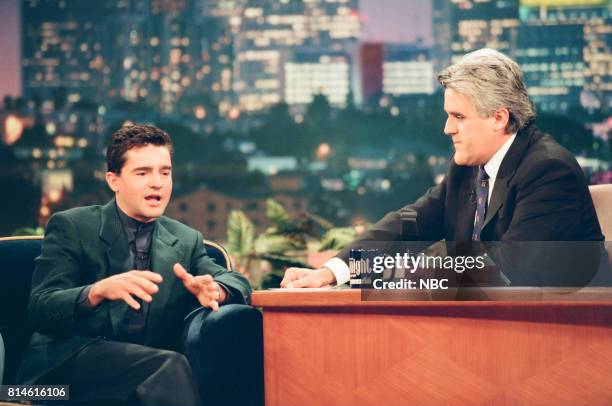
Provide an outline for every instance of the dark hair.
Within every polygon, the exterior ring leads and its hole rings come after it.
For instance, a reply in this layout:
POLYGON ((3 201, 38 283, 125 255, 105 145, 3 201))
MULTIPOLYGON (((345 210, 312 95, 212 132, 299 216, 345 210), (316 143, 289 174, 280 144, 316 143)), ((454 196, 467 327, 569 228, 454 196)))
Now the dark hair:
POLYGON ((152 125, 133 125, 122 127, 112 134, 106 153, 107 171, 120 174, 121 170, 125 163, 125 155, 127 151, 133 148, 145 146, 149 144, 160 146, 167 146, 171 154, 173 153, 173 146, 170 136, 164 131, 152 125))

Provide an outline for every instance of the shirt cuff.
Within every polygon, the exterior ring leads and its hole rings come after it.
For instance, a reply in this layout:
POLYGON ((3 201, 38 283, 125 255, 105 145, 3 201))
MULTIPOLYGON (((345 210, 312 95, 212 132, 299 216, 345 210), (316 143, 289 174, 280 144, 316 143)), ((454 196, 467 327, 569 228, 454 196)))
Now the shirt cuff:
POLYGON ((224 290, 226 294, 225 301, 222 303, 231 303, 232 295, 231 291, 227 286, 220 282, 216 281, 220 288, 224 290))
POLYGON ((89 292, 93 285, 86 285, 81 291, 77 299, 76 306, 76 313, 77 317, 79 316, 83 316, 91 312, 95 309, 91 304, 88 299, 89 292))
POLYGON ((327 267, 335 275, 337 285, 341 285, 347 283, 350 278, 350 271, 348 265, 342 260, 338 258, 332 258, 323 265, 323 267, 327 267))

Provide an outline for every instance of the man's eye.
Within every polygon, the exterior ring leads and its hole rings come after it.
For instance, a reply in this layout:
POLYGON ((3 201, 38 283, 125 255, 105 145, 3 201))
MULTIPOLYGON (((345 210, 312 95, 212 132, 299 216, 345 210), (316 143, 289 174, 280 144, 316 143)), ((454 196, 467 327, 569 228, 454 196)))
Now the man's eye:
POLYGON ((170 176, 171 172, 169 171, 163 171, 162 174, 164 176, 170 176))
POLYGON ((145 172, 137 172, 136 175, 139 176, 144 176, 145 174, 145 172))

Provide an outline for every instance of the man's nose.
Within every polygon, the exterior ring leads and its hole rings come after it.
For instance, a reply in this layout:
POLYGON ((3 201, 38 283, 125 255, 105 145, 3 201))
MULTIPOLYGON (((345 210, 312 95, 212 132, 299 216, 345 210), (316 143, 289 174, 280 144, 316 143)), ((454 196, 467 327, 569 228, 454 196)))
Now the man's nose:
POLYGON ((447 118, 444 129, 444 133, 449 136, 455 134, 456 132, 456 127, 452 119, 450 117, 448 118, 447 118))
POLYGON ((149 182, 151 187, 160 188, 162 185, 162 180, 160 174, 152 174, 152 175, 150 178, 150 182, 149 182))

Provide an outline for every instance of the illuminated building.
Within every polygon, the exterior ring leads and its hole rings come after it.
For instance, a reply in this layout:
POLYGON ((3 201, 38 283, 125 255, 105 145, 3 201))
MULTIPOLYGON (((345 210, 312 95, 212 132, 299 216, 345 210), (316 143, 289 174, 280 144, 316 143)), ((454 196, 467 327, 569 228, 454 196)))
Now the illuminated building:
POLYGON ((116 30, 115 42, 113 46, 115 55, 113 70, 116 74, 113 88, 119 92, 112 95, 131 101, 144 101, 154 106, 159 106, 162 112, 173 112, 180 98, 188 91, 198 88, 196 74, 200 64, 201 48, 201 17, 197 12, 196 2, 191 1, 141 0, 132 2, 132 11, 122 13, 115 24, 116 30))
POLYGON ((522 69, 530 98, 537 106, 540 111, 566 111, 571 107, 578 106, 580 99, 580 94, 585 84, 584 72, 583 51, 585 44, 583 36, 583 26, 579 24, 548 24, 540 22, 536 24, 524 24, 519 32, 516 58, 522 69))
POLYGON ((222 16, 216 17, 215 6, 231 5, 237 2, 224 1, 210 2, 199 0, 102 0, 94 2, 85 2, 81 0, 25 0, 22 8, 23 44, 23 82, 24 96, 29 99, 36 98, 53 102, 49 109, 57 109, 68 103, 76 103, 83 100, 101 104, 123 99, 133 102, 143 102, 168 113, 176 111, 182 96, 195 96, 219 90, 231 91, 231 61, 227 56, 231 51, 231 37, 226 34, 229 22, 222 16), (214 64, 222 60, 223 67, 214 64))
POLYGON ((435 82, 434 67, 431 55, 431 49, 423 48, 421 44, 395 44, 367 43, 362 45, 360 55, 362 78, 362 91, 366 102, 370 104, 379 102, 379 98, 383 95, 401 96, 415 94, 432 94, 435 90, 435 82))
POLYGON ((608 111, 612 106, 612 55, 611 51, 612 37, 612 5, 604 0, 521 0, 520 16, 522 21, 516 58, 523 68, 526 82, 532 98, 544 110, 565 110, 580 103, 586 108, 602 108, 608 111))
POLYGON ((113 34, 101 23, 125 6, 127 2, 104 0, 92 2, 85 2, 77 0, 49 0, 45 1, 23 0, 22 5, 22 69, 23 91, 26 98, 38 97, 44 100, 54 100, 56 109, 67 102, 77 102, 82 99, 97 100, 104 96, 104 84, 109 82, 111 72, 108 64, 111 56, 105 46, 113 34))
POLYGON ((344 106, 351 89, 351 57, 345 53, 326 53, 322 54, 314 52, 295 52, 292 61, 285 63, 284 71, 285 81, 285 91, 284 98, 287 103, 291 105, 301 104, 305 105, 311 102, 314 94, 324 94, 332 105, 344 106))
POLYGON ((484 47, 496 49, 511 56, 514 48, 516 35, 519 24, 519 0, 433 0, 432 6, 433 28, 433 35, 435 43, 434 54, 434 65, 437 72, 466 53, 484 47))
POLYGON ((435 44, 432 55, 436 73, 466 53, 484 47, 494 48, 517 60, 524 72, 526 84, 531 97, 541 110, 565 111, 579 104, 589 108, 609 110, 612 105, 611 93, 612 87, 612 54, 609 49, 612 42, 612 5, 607 0, 433 0, 433 33, 435 44))
POLYGON ((432 12, 432 36, 434 41, 434 45, 432 51, 432 56, 435 73, 441 72, 444 68, 450 64, 451 58, 452 33, 451 22, 451 12, 454 6, 449 0, 431 0, 432 12))
MULTIPOLYGON (((285 97, 285 68, 300 63, 301 56, 294 60, 294 53, 307 51, 327 55, 345 52, 350 55, 349 65, 353 66, 360 30, 357 0, 306 0, 284 1, 262 0, 103 0, 95 2, 85 2, 81 0, 25 0, 23 8, 23 80, 24 96, 29 99, 36 97, 53 102, 49 109, 55 109, 84 100, 100 104, 122 100, 145 103, 166 113, 178 113, 206 129, 204 121, 216 116, 229 117, 244 110, 257 110, 280 101, 285 97), (206 115, 198 114, 204 108, 206 115)), ((351 90, 355 90, 358 72, 349 68, 351 90)))
POLYGON ((434 84, 435 80, 434 73, 433 64, 431 60, 429 50, 413 45, 388 44, 385 48, 385 53, 383 65, 383 93, 398 96, 409 94, 432 94, 435 89, 434 84))
MULTIPOLYGON (((234 114, 232 83, 233 85, 234 49, 234 39, 238 32, 240 17, 246 0, 199 0, 199 6, 202 10, 197 13, 202 16, 199 24, 201 48, 201 61, 195 72, 195 79, 201 89, 207 96, 208 104, 207 108, 213 114, 218 114, 222 117, 228 117, 234 114)), ((221 123, 227 123, 229 120, 220 120, 221 123)))
MULTIPOLYGON (((294 61, 294 52, 305 50, 323 55, 343 51, 351 55, 351 65, 357 53, 357 42, 360 35, 360 26, 357 0, 330 1, 314 0, 277 1, 273 0, 247 0, 239 18, 233 20, 239 27, 235 40, 235 61, 233 75, 233 87, 237 103, 243 111, 258 110, 279 102, 285 97, 285 66, 294 66, 290 63, 300 64, 300 56, 294 61)), ((351 78, 351 83, 356 83, 355 78, 351 78)))

